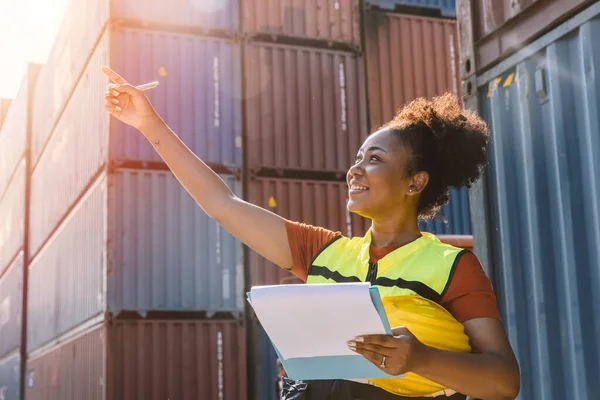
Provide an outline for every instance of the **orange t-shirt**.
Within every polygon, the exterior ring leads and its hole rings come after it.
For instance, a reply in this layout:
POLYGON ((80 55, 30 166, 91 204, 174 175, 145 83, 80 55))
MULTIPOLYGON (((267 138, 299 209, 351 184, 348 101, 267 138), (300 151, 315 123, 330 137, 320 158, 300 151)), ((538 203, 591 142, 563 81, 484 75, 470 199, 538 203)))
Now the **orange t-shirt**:
MULTIPOLYGON (((486 317, 501 319, 492 286, 477 258, 471 252, 465 252, 459 259, 452 275, 448 288, 440 300, 440 304, 452 314, 459 322, 463 323, 471 319, 486 317)), ((335 232, 322 228, 286 220, 288 239, 293 259, 292 273, 302 280, 306 282, 308 271, 313 259, 319 250, 326 244, 335 237, 342 234, 339 232, 335 232)), ((378 248, 371 244, 370 251, 370 262, 374 263, 400 246, 387 246, 378 248)))

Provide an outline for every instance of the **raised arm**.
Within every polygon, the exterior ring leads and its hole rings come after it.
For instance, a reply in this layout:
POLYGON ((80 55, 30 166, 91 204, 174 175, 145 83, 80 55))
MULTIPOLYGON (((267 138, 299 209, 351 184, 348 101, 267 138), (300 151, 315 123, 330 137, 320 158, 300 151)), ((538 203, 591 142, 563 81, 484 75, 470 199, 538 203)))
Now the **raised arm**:
POLYGON ((235 196, 224 182, 177 137, 156 112, 144 93, 137 89, 108 67, 102 67, 103 72, 115 83, 109 85, 105 98, 106 102, 105 107, 114 117, 138 129, 150 142, 179 181, 206 213, 221 224, 234 236, 264 257, 283 268, 290 269, 292 265, 292 257, 289 246, 285 221, 280 216, 247 202, 235 196))

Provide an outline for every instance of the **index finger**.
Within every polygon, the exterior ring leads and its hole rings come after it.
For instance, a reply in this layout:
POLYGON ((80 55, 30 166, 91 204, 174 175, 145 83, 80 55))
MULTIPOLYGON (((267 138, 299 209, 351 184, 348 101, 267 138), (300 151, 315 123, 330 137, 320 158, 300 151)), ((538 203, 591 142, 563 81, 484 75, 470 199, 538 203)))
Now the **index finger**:
POLYGON ((394 337, 389 335, 363 335, 353 339, 357 342, 361 342, 365 344, 369 344, 376 345, 384 347, 389 347, 391 348, 396 347, 394 337))
POLYGON ((102 66, 101 68, 102 72, 108 76, 114 83, 121 84, 127 84, 127 81, 117 73, 108 67, 106 66, 102 66))

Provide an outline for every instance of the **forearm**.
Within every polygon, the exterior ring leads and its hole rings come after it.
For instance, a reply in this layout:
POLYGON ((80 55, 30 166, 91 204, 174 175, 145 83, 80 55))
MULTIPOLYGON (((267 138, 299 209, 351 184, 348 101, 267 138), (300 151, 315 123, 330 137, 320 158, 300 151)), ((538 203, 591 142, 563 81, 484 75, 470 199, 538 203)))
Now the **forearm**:
POLYGON ((179 181, 195 200, 210 217, 217 219, 225 212, 229 201, 235 197, 224 181, 208 166, 190 150, 162 120, 156 119, 146 127, 142 127, 140 131, 150 142, 179 181))
POLYGON ((482 354, 460 353, 441 350, 426 346, 423 356, 423 364, 413 371, 422 376, 459 392, 475 398, 487 400, 507 400, 516 398, 519 391, 519 373, 517 365, 497 354, 482 354))

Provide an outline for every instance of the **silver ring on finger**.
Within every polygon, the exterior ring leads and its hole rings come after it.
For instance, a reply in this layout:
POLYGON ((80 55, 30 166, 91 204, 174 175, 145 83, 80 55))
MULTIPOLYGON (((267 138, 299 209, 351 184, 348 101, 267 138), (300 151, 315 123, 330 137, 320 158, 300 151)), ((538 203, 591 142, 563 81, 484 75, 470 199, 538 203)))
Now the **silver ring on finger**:
POLYGON ((380 368, 386 368, 385 361, 386 363, 386 356, 383 356, 382 363, 381 361, 380 368))

